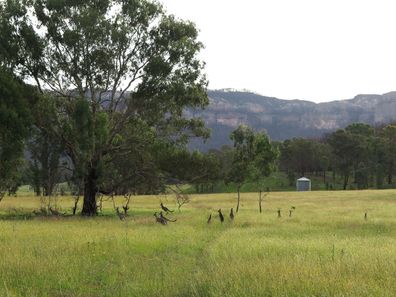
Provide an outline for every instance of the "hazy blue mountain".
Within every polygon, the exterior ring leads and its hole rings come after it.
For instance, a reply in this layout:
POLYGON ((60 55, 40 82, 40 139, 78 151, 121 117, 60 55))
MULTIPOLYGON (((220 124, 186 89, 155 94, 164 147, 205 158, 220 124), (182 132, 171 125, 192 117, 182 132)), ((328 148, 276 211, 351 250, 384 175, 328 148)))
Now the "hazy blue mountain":
POLYGON ((206 150, 210 148, 218 148, 225 144, 230 144, 229 137, 230 132, 240 124, 247 124, 258 130, 266 130, 273 140, 282 140, 295 137, 319 137, 326 133, 342 128, 353 122, 362 122, 370 124, 382 124, 396 121, 396 92, 379 95, 357 95, 354 99, 335 101, 324 103, 317 103, 301 100, 284 100, 276 98, 262 96, 251 92, 228 90, 212 90, 208 92, 210 104, 204 111, 193 114, 203 117, 208 127, 212 128, 212 138, 204 144, 200 141, 193 141, 191 147, 206 150))

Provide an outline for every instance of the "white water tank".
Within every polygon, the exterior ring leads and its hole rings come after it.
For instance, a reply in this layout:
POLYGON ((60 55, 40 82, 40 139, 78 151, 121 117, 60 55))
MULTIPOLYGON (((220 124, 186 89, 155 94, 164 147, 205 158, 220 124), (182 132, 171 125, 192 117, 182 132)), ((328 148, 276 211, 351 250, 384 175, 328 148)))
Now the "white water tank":
POLYGON ((305 177, 300 177, 302 178, 297 179, 296 183, 296 187, 297 191, 311 191, 311 180, 305 177))

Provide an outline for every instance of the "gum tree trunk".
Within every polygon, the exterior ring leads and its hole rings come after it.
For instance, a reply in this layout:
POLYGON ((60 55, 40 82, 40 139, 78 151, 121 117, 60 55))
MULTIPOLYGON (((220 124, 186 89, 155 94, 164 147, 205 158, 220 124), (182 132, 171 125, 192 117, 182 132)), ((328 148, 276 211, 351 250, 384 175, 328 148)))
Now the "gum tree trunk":
POLYGON ((259 194, 259 212, 262 213, 262 192, 260 189, 259 194))
POLYGON ((344 177, 343 190, 346 190, 348 184, 349 178, 349 174, 345 174, 344 177))
POLYGON ((97 172, 95 168, 90 168, 89 173, 85 178, 84 183, 84 193, 83 208, 81 214, 81 215, 86 216, 93 216, 97 215, 96 192, 97 194, 97 178, 98 180, 97 172))
POLYGON ((240 199, 240 190, 241 186, 239 185, 238 184, 237 192, 238 196, 237 201, 236 213, 237 212, 239 211, 240 199))

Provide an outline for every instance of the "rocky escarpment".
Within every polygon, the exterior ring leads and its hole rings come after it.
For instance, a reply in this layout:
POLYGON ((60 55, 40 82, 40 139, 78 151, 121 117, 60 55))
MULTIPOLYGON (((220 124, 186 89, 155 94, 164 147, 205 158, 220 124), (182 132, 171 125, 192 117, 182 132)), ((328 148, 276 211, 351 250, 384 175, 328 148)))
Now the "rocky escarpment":
POLYGON ((210 104, 203 112, 194 112, 194 116, 202 116, 207 124, 212 130, 212 138, 205 143, 198 141, 192 141, 191 147, 203 150, 220 147, 224 144, 229 144, 229 133, 240 124, 247 124, 258 130, 266 130, 273 140, 282 140, 295 137, 318 137, 354 122, 361 122, 371 124, 381 124, 396 121, 396 91, 382 95, 359 95, 352 99, 322 103, 317 104, 312 102, 301 100, 285 100, 263 96, 250 92, 223 90, 213 90, 208 92, 210 104))

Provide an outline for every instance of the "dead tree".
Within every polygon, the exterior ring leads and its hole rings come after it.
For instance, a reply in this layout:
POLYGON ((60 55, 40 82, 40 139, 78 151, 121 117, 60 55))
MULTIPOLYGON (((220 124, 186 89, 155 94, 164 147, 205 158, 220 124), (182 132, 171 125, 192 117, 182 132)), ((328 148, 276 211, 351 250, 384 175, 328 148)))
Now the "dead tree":
POLYGON ((189 195, 185 194, 179 186, 180 185, 175 185, 176 189, 169 187, 169 189, 175 194, 176 204, 177 202, 179 212, 181 211, 181 207, 185 204, 189 203, 190 202, 190 198, 189 195))
POLYGON ((188 203, 190 202, 190 198, 189 195, 188 195, 184 193, 178 193, 176 196, 176 201, 178 205, 178 209, 180 213, 181 210, 180 210, 183 205, 188 203))

